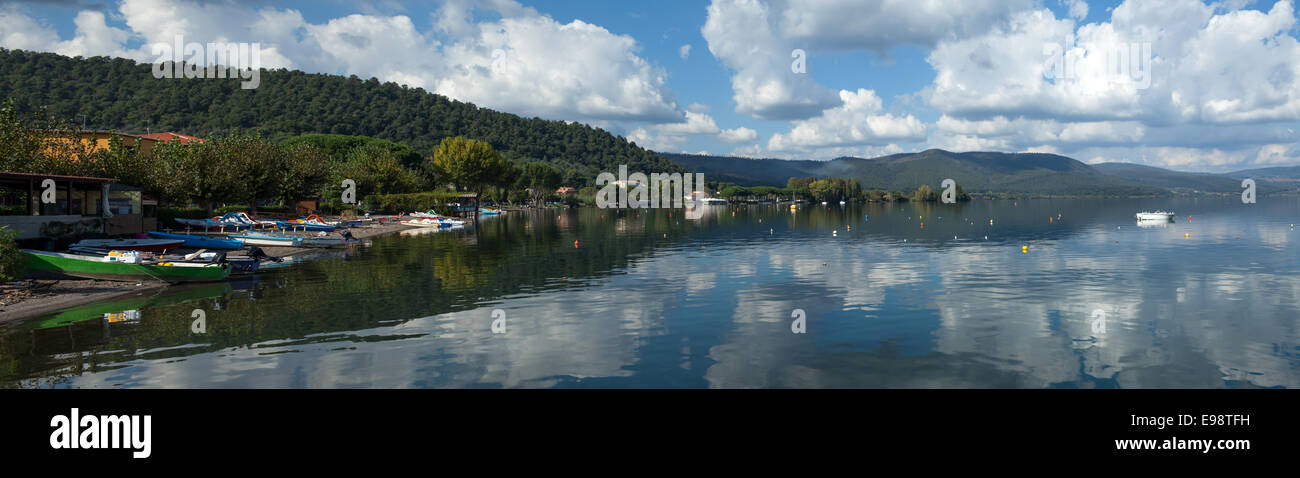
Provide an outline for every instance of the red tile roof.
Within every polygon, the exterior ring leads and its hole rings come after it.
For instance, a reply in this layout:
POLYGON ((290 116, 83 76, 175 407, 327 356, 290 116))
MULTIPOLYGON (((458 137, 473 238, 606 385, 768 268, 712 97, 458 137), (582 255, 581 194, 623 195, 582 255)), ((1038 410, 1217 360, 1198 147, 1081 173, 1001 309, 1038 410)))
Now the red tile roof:
POLYGON ((161 133, 156 133, 140 135, 142 137, 159 141, 165 143, 169 143, 173 141, 177 141, 183 145, 196 142, 201 143, 207 142, 204 139, 192 136, 171 132, 163 132, 161 133))

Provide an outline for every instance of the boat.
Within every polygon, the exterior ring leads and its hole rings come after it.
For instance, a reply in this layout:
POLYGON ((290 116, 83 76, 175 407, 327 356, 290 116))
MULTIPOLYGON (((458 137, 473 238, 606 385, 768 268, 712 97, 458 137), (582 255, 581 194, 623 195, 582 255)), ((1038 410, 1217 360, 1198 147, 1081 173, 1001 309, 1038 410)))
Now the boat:
POLYGON ((419 218, 400 221, 402 225, 425 228, 439 228, 448 227, 450 223, 431 218, 419 218))
POLYGON ((203 219, 196 219, 176 218, 175 222, 191 227, 200 227, 206 229, 217 228, 224 229, 228 228, 233 229, 242 229, 251 228, 260 224, 250 219, 246 220, 247 216, 242 213, 229 213, 223 216, 203 219))
POLYGON ((503 214, 505 211, 498 209, 480 208, 479 213, 481 215, 496 215, 503 214))
POLYGON ((300 219, 299 220, 281 221, 276 221, 276 226, 285 229, 309 231, 331 232, 338 228, 334 225, 306 222, 300 219))
POLYGON ((231 271, 230 265, 223 262, 204 263, 160 261, 147 254, 133 252, 113 251, 106 255, 60 253, 30 250, 22 250, 27 260, 27 270, 84 278, 117 281, 133 281, 156 280, 172 283, 191 282, 219 281, 228 277, 231 271))
POLYGON ((212 238, 203 236, 161 232, 148 232, 149 237, 159 239, 182 240, 183 247, 189 247, 199 249, 218 249, 235 250, 244 248, 244 244, 240 241, 228 239, 212 238))
POLYGON ((1175 212, 1158 211, 1154 212, 1140 212, 1135 215, 1138 221, 1157 221, 1172 222, 1175 215, 1175 212))
POLYGON ((331 225, 321 225, 305 223, 298 223, 286 221, 277 221, 277 226, 284 229, 319 232, 333 232, 338 227, 331 225))
POLYGON ((435 220, 447 223, 451 223, 453 225, 463 225, 464 221, 454 219, 438 214, 432 210, 425 212, 415 212, 410 214, 409 216, 418 220, 435 220))
POLYGON ((301 247, 302 239, 297 237, 253 234, 247 234, 245 235, 231 235, 225 236, 237 240, 247 245, 271 247, 301 247))
POLYGON ((134 251, 159 252, 180 247, 184 241, 177 239, 86 239, 71 245, 72 248, 91 248, 124 251, 134 251))
POLYGON ((727 200, 720 198, 702 198, 702 204, 707 205, 726 205, 728 204, 727 200))

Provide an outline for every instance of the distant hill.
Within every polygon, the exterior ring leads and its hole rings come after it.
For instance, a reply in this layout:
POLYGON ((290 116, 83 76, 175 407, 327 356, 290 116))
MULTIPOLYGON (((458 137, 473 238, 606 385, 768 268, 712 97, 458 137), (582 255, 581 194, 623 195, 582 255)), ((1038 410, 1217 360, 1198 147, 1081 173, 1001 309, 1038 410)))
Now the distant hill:
POLYGON ((1300 166, 1294 167, 1275 167, 1254 169, 1231 172, 1224 174, 1224 176, 1241 179, 1248 178, 1275 180, 1300 180, 1300 166))
POLYGON ((631 170, 672 172, 680 170, 676 165, 622 137, 588 125, 523 117, 491 110, 414 88, 367 79, 284 70, 262 70, 259 88, 242 91, 239 80, 213 79, 155 79, 150 66, 125 59, 100 57, 83 58, 0 48, 0 100, 12 100, 20 113, 45 108, 52 116, 90 128, 125 132, 172 131, 204 137, 236 130, 257 131, 277 140, 310 133, 365 136, 400 142, 426 157, 444 137, 463 136, 486 141, 511 159, 548 162, 565 172, 566 177, 593 183, 599 171, 616 171, 619 164, 627 164, 631 170))
POLYGON ((1181 172, 1137 164, 1112 162, 1093 164, 1092 167, 1105 174, 1126 178, 1143 185, 1169 189, 1176 192, 1183 192, 1232 193, 1241 191, 1240 180, 1220 175, 1205 173, 1193 173, 1181 172))
POLYGON ((763 185, 784 186, 789 177, 830 176, 857 179, 866 189, 911 190, 924 184, 937 189, 944 178, 952 178, 966 191, 972 193, 999 193, 1052 196, 1128 196, 1166 194, 1164 189, 1146 185, 1118 176, 1105 174, 1077 160, 1054 154, 1030 153, 969 152, 957 153, 936 149, 915 153, 898 154, 869 159, 844 157, 828 161, 792 161, 694 155, 663 154, 689 171, 704 173, 710 181, 732 182, 746 186, 763 185))
POLYGON ((1235 179, 1236 185, 1240 187, 1240 180, 1247 178, 1255 179, 1257 183, 1257 189, 1264 194, 1276 191, 1291 195, 1300 195, 1300 167, 1272 167, 1239 171, 1227 173, 1224 175, 1235 179))
POLYGON ((1242 192, 1242 179, 1250 178, 1257 182, 1257 192, 1264 194, 1272 194, 1300 190, 1300 167, 1280 167, 1246 170, 1219 174, 1182 172, 1131 163, 1100 163, 1091 165, 1101 172, 1129 179, 1144 185, 1168 189, 1176 193, 1200 193, 1233 194, 1242 192))
POLYGON ((665 153, 660 155, 691 172, 704 174, 707 180, 733 183, 744 186, 754 186, 767 185, 784 187, 789 178, 814 176, 827 163, 823 161, 768 159, 757 159, 734 157, 665 153))

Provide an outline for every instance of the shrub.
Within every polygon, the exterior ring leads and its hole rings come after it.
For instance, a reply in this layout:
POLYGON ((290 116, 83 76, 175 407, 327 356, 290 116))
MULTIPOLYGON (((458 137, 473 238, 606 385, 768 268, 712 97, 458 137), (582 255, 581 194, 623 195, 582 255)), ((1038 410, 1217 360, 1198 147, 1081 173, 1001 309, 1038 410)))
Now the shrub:
POLYGON ((22 278, 25 274, 26 259, 16 243, 14 239, 17 235, 17 231, 13 230, 6 226, 0 226, 0 282, 8 282, 22 278))

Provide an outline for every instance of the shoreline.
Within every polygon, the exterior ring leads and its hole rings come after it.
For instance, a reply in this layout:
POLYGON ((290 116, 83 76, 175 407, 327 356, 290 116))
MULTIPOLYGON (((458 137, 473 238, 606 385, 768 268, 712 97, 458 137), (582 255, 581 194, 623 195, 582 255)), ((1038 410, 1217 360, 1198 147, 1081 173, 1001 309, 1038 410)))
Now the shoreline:
MULTIPOLYGON (((29 287, 0 287, 0 326, 70 308, 135 295, 161 292, 174 284, 164 282, 111 281, 90 279, 70 278, 71 279, 28 280, 29 287)), ((394 233, 411 228, 398 222, 370 227, 348 229, 356 239, 364 240, 394 233)), ((276 257, 292 256, 309 258, 317 253, 325 253, 338 248, 330 248, 263 247, 263 252, 276 257)))

